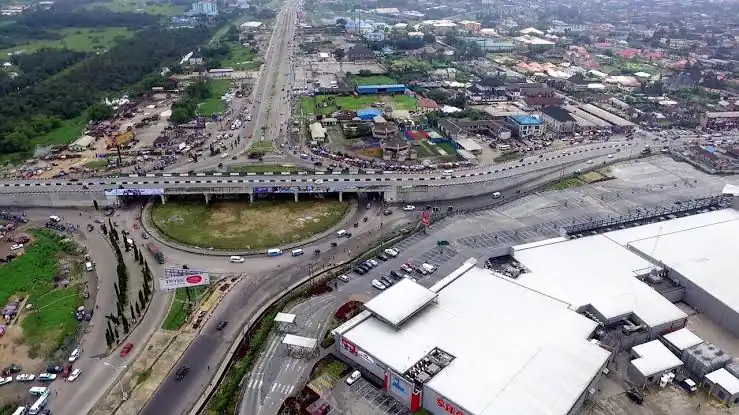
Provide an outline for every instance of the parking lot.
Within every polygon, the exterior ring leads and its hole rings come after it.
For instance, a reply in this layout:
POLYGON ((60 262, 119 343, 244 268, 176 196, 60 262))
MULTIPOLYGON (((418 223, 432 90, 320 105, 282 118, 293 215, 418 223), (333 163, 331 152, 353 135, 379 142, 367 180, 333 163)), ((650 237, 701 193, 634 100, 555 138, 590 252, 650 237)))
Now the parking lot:
POLYGON ((336 400, 342 409, 336 409, 337 405, 333 405, 329 415, 409 415, 410 411, 391 397, 368 382, 364 379, 360 379, 350 386, 343 382, 339 383, 331 393, 332 400, 336 400))

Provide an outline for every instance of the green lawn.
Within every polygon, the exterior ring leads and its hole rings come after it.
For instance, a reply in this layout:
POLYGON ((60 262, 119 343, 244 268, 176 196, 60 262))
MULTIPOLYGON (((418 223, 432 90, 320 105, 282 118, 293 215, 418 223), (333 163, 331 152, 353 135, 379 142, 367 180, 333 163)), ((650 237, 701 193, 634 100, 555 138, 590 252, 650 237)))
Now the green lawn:
POLYGON ((93 170, 102 169, 106 168, 109 164, 107 159, 96 159, 91 161, 90 161, 85 164, 85 167, 93 170))
MULTIPOLYGON (((448 142, 440 142, 442 143, 436 144, 436 147, 443 150, 447 155, 452 157, 456 157, 457 153, 457 151, 453 144, 452 144, 448 142)), ((437 154, 439 154, 438 152, 437 150, 437 154)))
POLYGON ((60 127, 44 135, 33 138, 32 143, 36 146, 59 145, 68 144, 75 140, 84 132, 86 124, 86 118, 81 116, 73 119, 63 121, 60 127))
POLYGON ((35 312, 22 316, 21 324, 24 342, 29 345, 31 354, 38 356, 47 356, 59 348, 66 337, 75 335, 79 323, 74 319, 74 311, 81 303, 80 287, 75 280, 83 272, 80 264, 70 268, 70 277, 72 284, 66 288, 54 288, 54 278, 59 272, 57 260, 67 251, 71 252, 73 246, 62 242, 62 238, 47 230, 39 230, 34 232, 35 241, 28 245, 25 254, 5 265, 0 266, 0 300, 6 303, 13 296, 28 297, 28 304, 32 304, 35 312))
POLYGON ((557 182, 547 186, 547 190, 564 190, 570 188, 579 186, 585 184, 585 182, 577 178, 569 178, 557 182))
POLYGON ((151 216, 153 223, 163 234, 176 241, 193 246, 226 250, 249 250, 273 248, 302 240, 328 229, 340 221, 348 209, 348 204, 329 199, 317 200, 308 200, 297 203, 291 200, 269 201, 258 201, 251 204, 244 202, 218 202, 207 205, 200 203, 178 203, 170 200, 166 205, 154 205, 151 216))
POLYGON ((273 172, 277 173, 284 172, 289 172, 293 173, 305 171, 306 170, 293 165, 244 165, 242 166, 228 166, 228 172, 241 173, 256 173, 273 172))
POLYGON ((93 2, 85 6, 86 8, 103 7, 115 12, 134 12, 138 11, 150 14, 167 16, 169 17, 179 15, 185 12, 188 7, 179 5, 175 5, 164 2, 154 2, 147 0, 114 0, 108 1, 93 2))
POLYGON ((255 55, 249 49, 238 44, 232 44, 230 56, 228 58, 221 61, 221 66, 225 68, 232 68, 238 70, 243 70, 258 69, 261 64, 261 61, 254 61, 255 55))
POLYGON ((248 152, 259 152, 268 153, 273 152, 274 149, 272 140, 266 139, 262 140, 256 137, 254 143, 249 147, 248 152))
POLYGON ((103 49, 107 49, 114 45, 119 39, 123 39, 131 36, 133 32, 125 28, 86 29, 82 28, 66 28, 58 31, 64 38, 57 40, 40 40, 1 51, 0 53, 22 52, 31 53, 42 48, 65 48, 78 51, 85 51, 89 52, 103 49))
POLYGON ((211 97, 203 102, 200 103, 198 107, 198 112, 202 114, 209 115, 215 113, 222 113, 227 107, 227 102, 221 99, 221 98, 227 91, 233 87, 232 81, 224 79, 219 79, 217 80, 210 80, 208 81, 211 91, 211 97))
POLYGON ((316 98, 312 97, 305 96, 300 98, 300 109, 303 115, 306 116, 315 115, 315 106, 316 98))
MULTIPOLYGON (((169 330, 178 330, 186 321, 190 313, 192 304, 187 304, 187 293, 185 288, 180 288, 175 291, 175 297, 171 305, 167 315, 161 327, 162 329, 169 330)), ((201 296, 207 291, 207 286, 191 287, 190 290, 191 300, 196 303, 201 296)))
POLYGON ((368 85, 381 85, 396 84, 399 82, 395 79, 387 76, 379 75, 363 76, 355 75, 351 77, 351 81, 357 86, 368 85))
MULTIPOLYGON (((323 95, 315 97, 318 105, 318 112, 324 115, 335 111, 339 109, 355 111, 361 109, 369 107, 374 103, 381 102, 392 105, 394 109, 403 110, 414 110, 416 107, 416 101, 415 97, 404 95, 397 95, 393 96, 383 95, 340 96, 334 96, 323 95)), ((303 104, 301 100, 301 109, 303 104)))

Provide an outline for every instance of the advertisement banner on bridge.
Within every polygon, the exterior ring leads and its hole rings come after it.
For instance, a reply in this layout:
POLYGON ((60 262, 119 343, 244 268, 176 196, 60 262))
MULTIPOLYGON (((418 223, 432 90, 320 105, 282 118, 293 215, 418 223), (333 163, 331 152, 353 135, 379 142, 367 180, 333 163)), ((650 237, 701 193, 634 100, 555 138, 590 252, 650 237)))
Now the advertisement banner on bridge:
POLYGON ((209 273, 205 272, 191 271, 188 272, 181 275, 174 274, 166 275, 166 272, 164 277, 159 279, 159 284, 160 290, 167 291, 171 291, 180 288, 192 287, 210 284, 210 278, 209 273))
POLYGON ((267 193, 296 193, 294 192, 303 193, 324 193, 329 191, 328 187, 320 186, 299 186, 289 187, 278 186, 274 187, 254 187, 254 193, 262 194, 267 193))
POLYGON ((105 190, 105 196, 158 196, 164 194, 164 188, 144 188, 142 189, 113 189, 105 190))

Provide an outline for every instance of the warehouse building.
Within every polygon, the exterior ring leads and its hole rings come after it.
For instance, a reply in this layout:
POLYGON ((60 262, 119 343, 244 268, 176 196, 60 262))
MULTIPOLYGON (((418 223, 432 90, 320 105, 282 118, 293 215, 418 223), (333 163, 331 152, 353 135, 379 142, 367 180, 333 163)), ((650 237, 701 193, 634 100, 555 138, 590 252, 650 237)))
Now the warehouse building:
POLYGON ((592 104, 585 104, 580 107, 581 109, 591 114, 607 121, 615 126, 614 130, 616 130, 620 132, 633 130, 636 125, 634 123, 616 115, 611 113, 592 104))
POLYGON ((403 84, 387 84, 385 85, 361 85, 356 87, 356 92, 361 95, 376 94, 405 93, 407 87, 403 84))
POLYGON ((628 366, 627 371, 629 377, 632 382, 641 387, 657 383, 663 375, 670 373, 683 366, 683 362, 658 340, 652 340, 652 341, 639 345, 633 347, 631 351, 633 359, 628 366))
POLYGON ((366 311, 334 330, 338 352, 384 382, 384 390, 414 412, 423 407, 435 415, 551 414, 574 414, 594 389, 611 354, 590 339, 598 327, 598 323, 572 310, 567 303, 535 291, 501 275, 476 267, 473 259, 428 289, 410 280, 402 280, 367 303, 366 311))

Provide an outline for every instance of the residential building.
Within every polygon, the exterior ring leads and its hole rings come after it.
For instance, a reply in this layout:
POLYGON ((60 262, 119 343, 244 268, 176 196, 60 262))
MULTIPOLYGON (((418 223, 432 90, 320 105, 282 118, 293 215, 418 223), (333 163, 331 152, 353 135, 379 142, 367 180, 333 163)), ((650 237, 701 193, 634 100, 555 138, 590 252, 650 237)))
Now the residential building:
POLYGON ((384 160, 393 160, 404 161, 409 159, 412 160, 417 157, 417 151, 411 148, 410 142, 404 139, 390 137, 381 140, 382 156, 384 160))
POLYGON ((324 142, 326 138, 326 134, 327 132, 324 126, 319 122, 315 122, 310 125, 310 132, 312 141, 320 144, 324 142))
POLYGON ((375 57, 374 52, 366 46, 362 44, 357 44, 350 48, 346 55, 347 60, 355 62, 362 61, 374 61, 375 57))
POLYGON ((438 128, 443 135, 450 138, 457 139, 479 134, 483 136, 491 137, 501 140, 507 140, 511 138, 511 132, 509 128, 501 122, 490 120, 481 120, 471 121, 452 118, 438 120, 438 128))
POLYGON ((417 106, 417 111, 424 114, 430 112, 437 111, 440 107, 437 102, 428 98, 422 97, 418 99, 417 106))
POLYGON ((586 91, 590 82, 581 74, 575 74, 570 77, 563 80, 564 85, 563 88, 565 91, 572 92, 579 92, 586 91))
POLYGON ((739 125, 739 112, 705 112, 700 120, 700 125, 704 128, 716 129, 735 128, 739 125))
POLYGON ((559 134, 569 134, 575 132, 577 126, 577 122, 570 113, 559 107, 547 107, 541 109, 542 119, 550 131, 559 134))
POLYGON ((367 40, 371 42, 379 42, 384 41, 385 37, 384 33, 380 32, 372 32, 368 33, 364 33, 362 36, 367 40))
POLYGON ((562 105, 564 103, 564 99, 558 96, 545 96, 529 96, 523 97, 518 101, 525 105, 529 110, 537 110, 542 108, 562 105))
POLYGON ((95 141, 95 137, 88 135, 83 135, 67 147, 69 150, 75 152, 79 152, 87 150, 95 141))
POLYGON ((546 131, 546 127, 543 121, 539 116, 529 115, 518 115, 507 117, 507 122, 517 136, 523 138, 542 136, 546 131))
POLYGON ((394 138, 398 135, 399 130, 396 124, 388 121, 383 117, 378 115, 373 118, 372 135, 374 138, 383 140, 388 139, 394 138))
POLYGON ((479 32, 482 28, 481 24, 474 21, 465 20, 458 22, 460 29, 470 32, 479 32))
POLYGON ((218 7, 216 2, 202 1, 192 3, 192 7, 189 13, 191 15, 202 15, 212 17, 218 15, 218 7))

